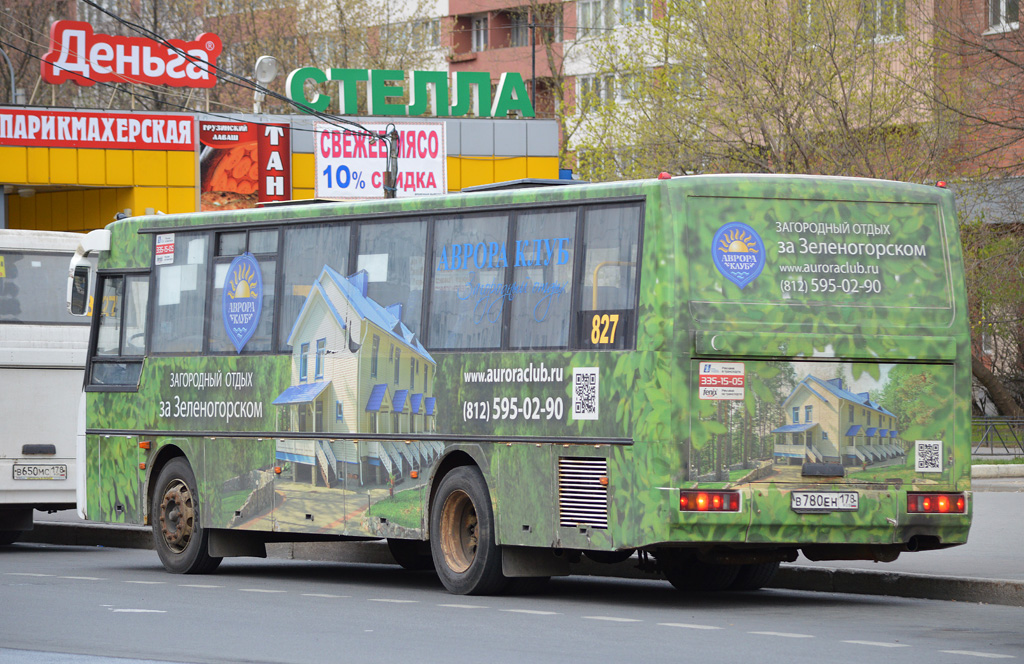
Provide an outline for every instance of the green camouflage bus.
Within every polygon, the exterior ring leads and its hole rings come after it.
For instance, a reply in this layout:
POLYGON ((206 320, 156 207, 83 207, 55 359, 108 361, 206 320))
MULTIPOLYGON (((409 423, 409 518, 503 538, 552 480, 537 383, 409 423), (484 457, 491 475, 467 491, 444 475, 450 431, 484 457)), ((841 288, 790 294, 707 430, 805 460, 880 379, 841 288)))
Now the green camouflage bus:
MULTIPOLYGON (((456 195, 129 218, 87 235, 71 267, 69 293, 93 293, 105 303, 92 321, 83 418, 79 428, 80 514, 90 520, 151 525, 160 559, 171 573, 210 573, 225 556, 264 556, 269 541, 386 539, 398 563, 411 568, 434 567, 450 592, 482 594, 572 571, 582 555, 601 563, 635 559, 680 589, 751 589, 766 585, 780 564, 797 558, 893 560, 901 553, 963 544, 970 528, 970 357, 962 258, 952 194, 944 188, 865 179, 796 176, 718 175, 631 182, 482 191, 456 195)), ((68 306, 84 314, 86 298, 78 294, 68 306)))

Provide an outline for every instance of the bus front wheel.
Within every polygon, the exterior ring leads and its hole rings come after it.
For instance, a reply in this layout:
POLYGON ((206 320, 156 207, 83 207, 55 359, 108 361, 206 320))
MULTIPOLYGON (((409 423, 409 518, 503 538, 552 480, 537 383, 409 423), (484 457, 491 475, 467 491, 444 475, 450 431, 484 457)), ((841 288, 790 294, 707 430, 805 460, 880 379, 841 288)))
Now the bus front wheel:
POLYGON ((501 551, 495 542, 493 513, 486 483, 479 469, 473 466, 463 466, 454 469, 443 478, 432 503, 430 518, 430 540, 435 569, 444 586, 450 593, 477 595, 499 593, 508 582, 502 573, 501 551))
POLYGON ((176 457, 168 462, 159 474, 153 494, 151 516, 155 547, 163 565, 169 572, 181 574, 202 574, 212 572, 220 563, 223 558, 210 556, 208 552, 208 532, 201 527, 195 476, 188 462, 182 457, 176 457))

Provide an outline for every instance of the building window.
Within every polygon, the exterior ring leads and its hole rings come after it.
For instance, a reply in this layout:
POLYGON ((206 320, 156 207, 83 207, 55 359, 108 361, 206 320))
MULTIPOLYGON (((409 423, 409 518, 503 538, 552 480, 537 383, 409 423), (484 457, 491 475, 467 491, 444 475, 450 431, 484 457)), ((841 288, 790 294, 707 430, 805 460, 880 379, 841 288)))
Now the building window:
POLYGON ((623 24, 645 21, 649 18, 649 4, 647 0, 620 0, 619 20, 623 24))
POLYGON ((989 0, 989 28, 993 30, 1000 30, 1017 29, 1019 20, 1019 0, 989 0))
POLYGON ((314 410, 314 424, 315 426, 314 431, 324 431, 324 405, 322 400, 318 399, 315 403, 314 410))
POLYGON ((812 422, 813 405, 805 405, 805 422, 812 422))
POLYGON ((577 4, 578 10, 578 25, 577 38, 581 39, 597 35, 602 28, 609 27, 612 21, 606 20, 610 7, 609 0, 578 0, 577 4))
POLYGON ((410 358, 410 379, 409 390, 414 392, 415 388, 415 377, 417 365, 417 362, 415 358, 410 358))
POLYGON ((871 424, 872 415, 869 411, 867 414, 867 418, 866 422, 867 426, 870 426, 871 424))
POLYGON ((432 49, 440 48, 440 18, 432 18, 415 22, 413 26, 413 38, 417 47, 432 49))
POLYGON ((343 408, 343 403, 340 401, 336 401, 336 421, 344 421, 343 408))
POLYGON ((577 77, 579 92, 580 105, 584 108, 592 107, 604 102, 609 102, 615 100, 615 79, 613 75, 606 75, 602 76, 581 76, 577 77))
POLYGON ((793 407, 792 410, 792 419, 794 424, 800 423, 799 422, 799 407, 793 407))
POLYGON ((372 342, 372 347, 370 367, 370 378, 377 378, 378 368, 378 358, 380 343, 380 337, 374 334, 372 342))
POLYGON ((849 424, 852 425, 854 424, 855 412, 855 407, 851 403, 848 407, 848 412, 849 424))
POLYGON ((324 377, 324 360, 326 352, 326 338, 316 340, 315 374, 315 379, 321 379, 324 377))
POLYGON ((397 385, 399 384, 400 372, 400 366, 401 348, 395 348, 394 365, 394 384, 397 385))
POLYGON ((486 50, 488 46, 488 17, 486 16, 472 18, 472 52, 478 52, 486 50))
POLYGON ((307 379, 308 369, 308 365, 309 343, 304 343, 300 345, 299 374, 299 378, 300 382, 305 382, 307 379))
MULTIPOLYGON (((905 34, 906 28, 906 15, 905 0, 862 0, 862 17, 866 32, 873 37, 893 37, 905 34)), ((1011 0, 1016 4, 1017 0, 1011 0)))
POLYGON ((509 15, 509 47, 517 47, 528 46, 530 42, 529 31, 529 18, 527 12, 514 12, 509 15))

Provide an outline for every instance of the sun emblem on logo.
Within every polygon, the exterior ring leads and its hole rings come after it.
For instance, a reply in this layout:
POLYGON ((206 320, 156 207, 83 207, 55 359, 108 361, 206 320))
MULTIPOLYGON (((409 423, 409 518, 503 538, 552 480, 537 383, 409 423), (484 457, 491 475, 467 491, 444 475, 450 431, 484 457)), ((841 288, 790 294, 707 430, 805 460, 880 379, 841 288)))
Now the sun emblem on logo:
POLYGON ((254 298, 258 296, 255 275, 250 265, 243 264, 236 269, 229 282, 230 287, 228 297, 232 299, 254 298))
POLYGON ((741 229, 733 229, 725 234, 720 240, 719 249, 724 252, 741 253, 757 253, 757 243, 755 239, 741 229))

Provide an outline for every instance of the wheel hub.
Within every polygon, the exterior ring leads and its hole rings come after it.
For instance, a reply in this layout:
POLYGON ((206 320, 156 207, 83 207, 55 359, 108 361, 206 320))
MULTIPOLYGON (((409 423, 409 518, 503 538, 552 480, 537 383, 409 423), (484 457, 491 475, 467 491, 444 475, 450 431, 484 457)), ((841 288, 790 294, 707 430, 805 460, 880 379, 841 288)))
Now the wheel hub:
POLYGON ((187 547, 194 531, 194 519, 195 513, 192 495, 185 483, 180 481, 174 481, 166 488, 159 508, 159 520, 162 534, 168 546, 176 552, 181 552, 187 547))

